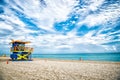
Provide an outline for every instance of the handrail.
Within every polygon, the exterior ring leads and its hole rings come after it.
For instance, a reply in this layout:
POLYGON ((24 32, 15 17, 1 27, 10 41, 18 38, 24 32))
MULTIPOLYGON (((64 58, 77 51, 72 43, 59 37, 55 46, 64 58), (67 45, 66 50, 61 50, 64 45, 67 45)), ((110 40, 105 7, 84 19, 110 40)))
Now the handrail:
POLYGON ((10 51, 13 52, 33 52, 33 48, 29 47, 17 46, 13 47, 12 46, 10 51))

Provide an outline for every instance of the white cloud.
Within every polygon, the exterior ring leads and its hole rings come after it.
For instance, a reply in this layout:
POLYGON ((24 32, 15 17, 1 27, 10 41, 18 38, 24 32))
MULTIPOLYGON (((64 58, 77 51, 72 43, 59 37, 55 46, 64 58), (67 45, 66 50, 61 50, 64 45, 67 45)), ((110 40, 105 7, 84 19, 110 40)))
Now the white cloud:
POLYGON ((100 12, 96 14, 92 14, 87 16, 84 20, 79 22, 78 25, 85 24, 86 24, 90 27, 98 25, 102 25, 108 23, 106 22, 111 21, 111 23, 115 23, 118 18, 120 15, 120 8, 119 4, 112 4, 108 6, 104 9, 100 9, 100 12))
MULTIPOLYGON (((18 0, 15 0, 15 1, 18 5, 22 5, 19 7, 21 7, 25 10, 23 11, 22 12, 30 18, 36 19, 35 20, 36 22, 34 23, 38 25, 38 27, 39 27, 46 30, 53 31, 53 26, 54 22, 58 21, 62 21, 67 19, 70 12, 72 12, 73 7, 74 7, 77 2, 74 0, 68 1, 70 0, 64 0, 66 1, 60 0, 45 0, 45 2, 47 6, 43 8, 42 7, 41 3, 39 2, 41 1, 36 0, 32 0, 30 1, 26 0, 22 1, 18 0)), ((14 5, 13 3, 12 5, 14 5)))
POLYGON ((91 0, 91 3, 88 8, 89 9, 93 11, 95 11, 103 4, 105 0, 91 0))
POLYGON ((0 29, 2 29, 13 30, 13 27, 9 25, 2 22, 0 22, 0 29))

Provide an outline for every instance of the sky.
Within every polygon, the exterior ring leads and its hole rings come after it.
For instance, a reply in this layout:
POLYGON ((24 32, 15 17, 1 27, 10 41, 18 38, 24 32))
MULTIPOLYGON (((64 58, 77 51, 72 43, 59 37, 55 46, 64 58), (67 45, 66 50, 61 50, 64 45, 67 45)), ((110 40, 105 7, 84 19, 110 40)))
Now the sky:
POLYGON ((32 42, 30 46, 34 47, 34 53, 64 53, 99 53, 120 52, 120 0, 0 0, 0 51, 4 53, 4 52, 9 53, 9 49, 11 46, 9 43, 12 39, 17 40, 30 41, 32 42))

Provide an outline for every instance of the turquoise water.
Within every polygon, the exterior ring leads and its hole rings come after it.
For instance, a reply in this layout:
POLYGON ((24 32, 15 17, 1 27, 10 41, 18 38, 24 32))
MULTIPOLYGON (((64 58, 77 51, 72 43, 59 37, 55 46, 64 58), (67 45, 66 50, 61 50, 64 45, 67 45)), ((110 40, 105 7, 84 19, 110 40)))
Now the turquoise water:
POLYGON ((44 58, 55 59, 68 60, 80 60, 81 57, 83 61, 84 60, 88 60, 101 61, 111 61, 120 62, 120 53, 104 53, 100 54, 96 53, 98 54, 94 53, 95 54, 90 53, 88 54, 32 54, 32 57, 35 58, 44 58))

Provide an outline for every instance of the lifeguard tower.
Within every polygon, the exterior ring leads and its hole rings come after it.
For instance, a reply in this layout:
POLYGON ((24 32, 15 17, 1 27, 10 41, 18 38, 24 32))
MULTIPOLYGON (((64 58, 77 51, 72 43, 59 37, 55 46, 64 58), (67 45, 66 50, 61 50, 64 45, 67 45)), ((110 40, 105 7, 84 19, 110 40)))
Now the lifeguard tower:
POLYGON ((33 52, 33 48, 29 47, 26 46, 26 44, 32 43, 28 41, 24 42, 26 41, 14 40, 12 40, 12 42, 9 42, 13 45, 12 46, 10 50, 12 53, 10 56, 10 57, 13 61, 16 60, 14 61, 25 60, 31 60, 31 53, 33 52))

